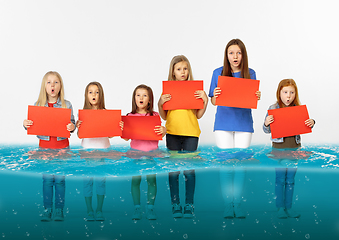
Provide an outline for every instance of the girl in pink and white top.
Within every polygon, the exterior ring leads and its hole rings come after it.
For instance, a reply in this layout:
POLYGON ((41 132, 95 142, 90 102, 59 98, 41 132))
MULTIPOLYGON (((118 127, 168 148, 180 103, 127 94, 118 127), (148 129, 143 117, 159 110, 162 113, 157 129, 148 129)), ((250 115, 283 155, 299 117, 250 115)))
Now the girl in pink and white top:
MULTIPOLYGON (((143 84, 136 87, 133 93, 132 98, 132 112, 126 115, 130 116, 158 116, 159 114, 153 111, 153 92, 151 88, 143 84)), ((151 174, 146 176, 148 185, 147 198, 147 218, 150 220, 155 220, 156 216, 154 210, 154 204, 156 196, 157 191, 156 178, 156 174, 151 174)), ((131 192, 135 208, 134 213, 132 217, 133 220, 140 220, 142 216, 142 213, 140 205, 140 190, 141 176, 132 176, 131 192)), ((158 149, 158 140, 140 140, 132 139, 130 145, 133 150, 137 150, 146 152, 151 151, 158 149)), ((166 128, 162 126, 156 126, 154 130, 156 134, 161 135, 164 137, 166 133, 166 128)))

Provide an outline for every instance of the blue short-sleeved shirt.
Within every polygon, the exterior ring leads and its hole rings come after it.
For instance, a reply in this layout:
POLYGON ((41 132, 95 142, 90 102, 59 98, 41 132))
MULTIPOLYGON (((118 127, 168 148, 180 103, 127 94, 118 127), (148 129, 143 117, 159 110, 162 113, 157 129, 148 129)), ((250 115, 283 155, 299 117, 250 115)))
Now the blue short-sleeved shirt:
MULTIPOLYGON (((253 122, 251 109, 237 108, 233 107, 217 106, 217 111, 215 117, 214 131, 218 130, 227 131, 253 132, 254 132, 253 126, 253 122)), ((222 73, 223 66, 214 70, 211 82, 209 93, 209 97, 213 97, 214 90, 217 86, 218 82, 218 78, 222 73)), ((253 69, 249 69, 251 79, 256 79, 256 74, 253 69)), ((241 78, 241 72, 237 72, 232 74, 233 77, 241 78)))

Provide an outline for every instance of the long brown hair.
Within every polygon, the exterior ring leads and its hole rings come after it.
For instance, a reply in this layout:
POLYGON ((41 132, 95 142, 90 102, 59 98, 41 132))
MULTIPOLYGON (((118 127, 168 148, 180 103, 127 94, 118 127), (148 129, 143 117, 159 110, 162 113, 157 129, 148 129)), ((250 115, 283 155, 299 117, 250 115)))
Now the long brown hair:
POLYGON ((148 115, 153 116, 153 104, 154 100, 153 93, 152 89, 148 86, 144 84, 140 84, 142 85, 138 85, 133 92, 132 99, 132 109, 131 113, 133 114, 137 113, 137 105, 135 99, 136 91, 139 89, 143 89, 147 90, 149 98, 149 102, 146 111, 150 114, 148 115))
POLYGON ((189 73, 187 81, 193 80, 192 69, 189 60, 183 55, 176 55, 178 56, 174 56, 171 61, 170 66, 168 78, 168 81, 172 81, 175 80, 174 71, 174 66, 178 63, 183 61, 187 63, 188 67, 188 69, 189 73))
POLYGON ((99 93, 98 109, 105 109, 104 93, 102 85, 98 82, 93 81, 95 82, 90 82, 86 87, 84 96, 85 98, 84 105, 83 109, 92 109, 92 105, 91 105, 89 100, 88 97, 88 92, 89 86, 94 85, 98 87, 99 93))
POLYGON ((225 50, 224 59, 224 63, 222 72, 222 76, 231 76, 232 78, 232 71, 228 58, 228 48, 233 45, 237 45, 240 48, 241 52, 242 58, 240 66, 241 72, 241 77, 243 78, 250 79, 250 76, 248 64, 248 58, 246 48, 243 42, 239 39, 231 39, 226 46, 225 50))
POLYGON ((277 99, 277 103, 278 103, 280 108, 281 108, 285 106, 283 102, 281 100, 280 93, 283 87, 292 86, 295 88, 295 98, 291 104, 288 106, 297 106, 301 105, 299 98, 297 85, 293 79, 285 79, 281 81, 280 82, 277 89, 276 95, 277 99))
POLYGON ((37 106, 45 106, 47 102, 47 98, 46 85, 47 79, 49 75, 54 75, 59 79, 60 83, 60 90, 58 96, 61 102, 62 108, 66 108, 66 103, 64 97, 64 92, 63 81, 61 76, 58 72, 54 71, 48 71, 44 76, 42 80, 41 87, 38 99, 36 103, 37 106))

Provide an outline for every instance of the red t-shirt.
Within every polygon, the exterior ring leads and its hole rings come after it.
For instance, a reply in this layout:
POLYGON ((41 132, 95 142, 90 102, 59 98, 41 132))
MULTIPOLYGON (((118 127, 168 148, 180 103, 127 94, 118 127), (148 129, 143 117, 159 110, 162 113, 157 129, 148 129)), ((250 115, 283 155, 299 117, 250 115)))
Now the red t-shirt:
MULTIPOLYGON (((42 148, 51 148, 56 149, 65 148, 69 146, 69 142, 68 138, 60 141, 57 141, 57 137, 50 136, 50 137, 49 141, 40 139, 39 143, 39 147, 42 148)), ((54 107, 52 106, 56 103, 48 103, 48 107, 54 107)))

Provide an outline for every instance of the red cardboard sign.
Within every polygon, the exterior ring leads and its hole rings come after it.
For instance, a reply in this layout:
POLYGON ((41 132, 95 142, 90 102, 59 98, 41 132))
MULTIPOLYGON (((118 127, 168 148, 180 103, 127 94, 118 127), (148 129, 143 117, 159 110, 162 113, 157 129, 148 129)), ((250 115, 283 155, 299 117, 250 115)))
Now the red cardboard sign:
POLYGON ((258 100, 256 93, 259 89, 259 85, 260 81, 258 80, 239 78, 224 76, 218 76, 218 86, 221 90, 221 94, 216 98, 216 105, 223 106, 243 108, 247 108, 256 109, 258 100))
POLYGON ((27 119, 33 121, 33 125, 27 128, 27 134, 32 135, 50 136, 57 137, 62 137, 69 138, 71 133, 67 130, 67 126, 71 121, 71 109, 65 108, 44 107, 40 106, 28 106, 28 115, 27 119))
POLYGON ((78 130, 78 138, 87 138, 108 137, 121 136, 122 133, 120 125, 121 117, 121 110, 99 110, 86 109, 82 110, 79 110, 79 120, 82 122, 78 130))
POLYGON ((309 116, 306 105, 299 106, 295 106, 268 110, 268 115, 273 115, 274 119, 274 122, 270 124, 272 138, 278 138, 298 135, 312 132, 311 128, 305 125, 305 121, 309 119, 309 116))
POLYGON ((124 128, 122 134, 122 138, 130 139, 149 140, 162 140, 162 135, 157 135, 154 130, 156 125, 157 126, 161 126, 161 123, 160 116, 122 116, 122 120, 124 123, 124 128))
POLYGON ((188 109, 203 109, 204 105, 202 99, 195 99, 194 93, 198 90, 203 90, 203 81, 163 81, 163 94, 171 94, 171 100, 163 104, 163 110, 188 109))

